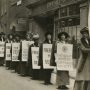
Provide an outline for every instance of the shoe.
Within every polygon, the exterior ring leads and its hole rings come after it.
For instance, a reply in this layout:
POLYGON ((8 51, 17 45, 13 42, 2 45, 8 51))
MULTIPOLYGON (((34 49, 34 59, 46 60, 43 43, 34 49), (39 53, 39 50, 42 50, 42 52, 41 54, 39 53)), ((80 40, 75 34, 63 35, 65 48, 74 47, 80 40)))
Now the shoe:
POLYGON ((63 89, 69 89, 67 86, 63 85, 62 88, 63 89))
POLYGON ((48 85, 48 83, 44 83, 44 85, 48 85))
POLYGON ((58 86, 57 90, 58 89, 62 89, 62 86, 58 86))
POLYGON ((54 85, 50 82, 47 84, 52 85, 54 85))
POLYGON ((59 85, 57 89, 67 89, 69 88, 64 85, 61 85, 60 87, 59 85))

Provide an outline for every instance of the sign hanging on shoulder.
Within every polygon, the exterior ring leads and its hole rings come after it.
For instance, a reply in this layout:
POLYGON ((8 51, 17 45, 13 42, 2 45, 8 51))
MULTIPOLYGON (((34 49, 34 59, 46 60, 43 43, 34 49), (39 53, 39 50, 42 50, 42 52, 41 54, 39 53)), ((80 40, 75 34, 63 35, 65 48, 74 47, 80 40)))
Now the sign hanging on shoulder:
POLYGON ((46 69, 54 69, 54 66, 50 66, 51 55, 52 51, 52 44, 43 44, 43 68, 46 69))
POLYGON ((6 43, 6 51, 5 60, 7 61, 11 61, 11 43, 6 43))
POLYGON ((4 57, 5 53, 5 42, 0 42, 0 57, 4 57))
POLYGON ((19 57, 20 47, 20 43, 12 43, 12 61, 19 61, 19 57))
POLYGON ((73 45, 69 44, 57 44, 57 53, 55 57, 56 57, 57 70, 59 70, 72 71, 73 69, 73 62, 72 55, 73 51, 72 53, 73 49, 73 45))
POLYGON ((22 61, 28 61, 28 57, 29 47, 29 41, 22 41, 22 61))
POLYGON ((32 59, 32 68, 35 69, 40 69, 39 62, 39 47, 31 47, 32 59))

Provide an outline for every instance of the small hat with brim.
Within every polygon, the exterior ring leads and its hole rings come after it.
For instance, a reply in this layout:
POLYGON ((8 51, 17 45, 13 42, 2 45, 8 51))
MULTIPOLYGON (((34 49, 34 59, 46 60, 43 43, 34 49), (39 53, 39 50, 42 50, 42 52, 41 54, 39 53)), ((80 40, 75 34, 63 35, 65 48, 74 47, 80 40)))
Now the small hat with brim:
POLYGON ((39 34, 34 34, 33 37, 33 39, 39 39, 39 34))
POLYGON ((80 33, 83 34, 84 32, 89 33, 88 27, 83 27, 85 28, 81 29, 80 33))
POLYGON ((69 35, 67 32, 61 32, 58 34, 58 38, 62 38, 61 37, 64 33, 66 39, 67 37, 68 39, 69 35))

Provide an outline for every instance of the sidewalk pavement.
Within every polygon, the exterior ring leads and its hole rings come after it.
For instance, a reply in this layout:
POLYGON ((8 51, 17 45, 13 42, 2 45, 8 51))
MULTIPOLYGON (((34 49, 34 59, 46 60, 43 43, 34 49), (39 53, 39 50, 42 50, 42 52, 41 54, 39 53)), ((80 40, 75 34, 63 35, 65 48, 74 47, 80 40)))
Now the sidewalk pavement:
MULTIPOLYGON (((57 90, 57 88, 56 84, 52 85, 45 85, 43 84, 44 82, 45 81, 33 80, 29 77, 22 77, 18 74, 16 73, 12 73, 11 70, 6 70, 6 68, 4 67, 0 67, 0 90, 57 90)), ((73 90, 74 80, 75 79, 70 78, 70 85, 68 86, 69 88, 69 90, 73 90)))

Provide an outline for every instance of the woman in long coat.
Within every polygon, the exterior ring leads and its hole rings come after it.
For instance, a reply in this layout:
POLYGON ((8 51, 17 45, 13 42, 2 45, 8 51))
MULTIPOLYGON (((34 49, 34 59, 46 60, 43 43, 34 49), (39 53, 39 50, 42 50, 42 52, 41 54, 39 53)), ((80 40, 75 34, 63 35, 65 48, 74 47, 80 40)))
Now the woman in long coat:
MULTIPOLYGON (((5 35, 2 31, 0 34, 0 40, 1 42, 5 42, 5 35)), ((4 64, 5 55, 4 57, 0 57, 0 66, 3 66, 4 64)))
MULTIPOLYGON (((27 76, 31 73, 29 73, 29 69, 28 60, 25 62, 24 63, 21 59, 23 58, 21 58, 22 56, 22 52, 21 54, 22 50, 22 46, 21 44, 20 51, 20 75, 23 76, 27 76)), ((31 43, 29 44, 34 43, 32 40, 33 34, 29 32, 27 32, 26 35, 26 37, 24 41, 29 41, 31 43)), ((27 56, 29 57, 30 55, 27 56)), ((29 53, 29 51, 27 52, 29 53)), ((22 45, 22 42, 21 43, 22 45)))
MULTIPOLYGON (((19 62, 17 61, 11 61, 11 69, 14 70, 16 71, 14 72, 18 72, 18 68, 19 62)), ((15 36, 14 34, 13 42, 16 43, 20 43, 20 37, 17 33, 15 36)), ((11 49, 11 54, 12 52, 12 47, 11 49)), ((19 55, 18 58, 19 60, 19 55)))
MULTIPOLYGON (((33 69, 32 64, 32 55, 31 48, 34 47, 39 47, 40 49, 39 36, 40 35, 36 34, 34 35, 33 36, 34 43, 30 45, 29 50, 29 55, 28 62, 29 70, 29 74, 32 78, 34 80, 38 80, 39 78, 40 69, 33 69)), ((39 58, 40 60, 40 57, 39 58)))
MULTIPOLYGON (((13 38, 14 38, 13 34, 8 34, 6 43, 13 43, 14 42, 13 38)), ((6 61, 6 68, 7 66, 9 70, 11 67, 11 60, 7 60, 9 61, 6 61)))
POLYGON ((74 87, 74 90, 90 90, 90 42, 88 29, 89 28, 85 27, 79 32, 82 34, 82 37, 80 41, 80 56, 77 68, 77 72, 76 79, 74 87))
MULTIPOLYGON (((65 85, 69 85, 69 71, 63 71, 57 70, 57 73, 56 82, 58 86, 58 89, 67 89, 69 88, 65 85)), ((66 32, 62 32, 58 34, 58 41, 56 43, 57 46, 57 43, 63 44, 67 44, 68 42, 68 40, 67 40, 69 36, 66 32)))
MULTIPOLYGON (((53 83, 50 82, 51 76, 51 72, 52 74, 53 69, 44 69, 44 83, 45 85, 49 85, 53 83)), ((48 31, 45 35, 45 42, 44 40, 43 44, 52 44, 52 34, 49 32, 48 31)))

